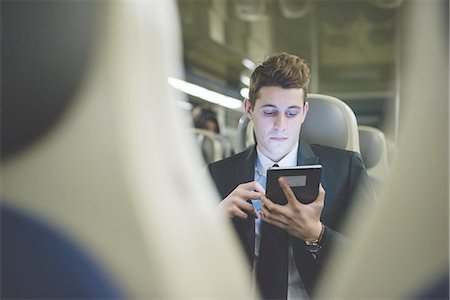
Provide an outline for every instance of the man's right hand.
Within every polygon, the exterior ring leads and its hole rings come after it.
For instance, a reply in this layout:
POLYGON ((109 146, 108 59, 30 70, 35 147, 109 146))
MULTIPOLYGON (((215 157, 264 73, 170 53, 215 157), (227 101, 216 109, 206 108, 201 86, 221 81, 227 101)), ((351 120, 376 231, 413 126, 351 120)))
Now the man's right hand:
POLYGON ((250 200, 255 200, 260 198, 260 192, 265 193, 263 188, 258 182, 254 181, 252 182, 244 183, 239 185, 224 199, 221 202, 218 206, 217 209, 221 211, 230 217, 238 217, 244 219, 248 218, 248 214, 254 215, 255 219, 258 215, 250 200))

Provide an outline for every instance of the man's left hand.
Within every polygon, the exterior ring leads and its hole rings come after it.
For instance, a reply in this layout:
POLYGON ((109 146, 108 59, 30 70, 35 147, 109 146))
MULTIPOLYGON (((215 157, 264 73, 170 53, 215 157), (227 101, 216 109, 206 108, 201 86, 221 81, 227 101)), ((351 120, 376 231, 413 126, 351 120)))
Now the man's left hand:
POLYGON ((285 230, 293 236, 306 241, 317 239, 321 233, 322 227, 320 220, 320 216, 324 205, 325 191, 320 183, 318 197, 312 202, 308 204, 304 204, 298 201, 292 190, 284 178, 280 177, 279 183, 288 201, 286 205, 280 205, 273 202, 262 193, 261 196, 263 203, 261 210, 261 214, 263 221, 272 224, 285 230))

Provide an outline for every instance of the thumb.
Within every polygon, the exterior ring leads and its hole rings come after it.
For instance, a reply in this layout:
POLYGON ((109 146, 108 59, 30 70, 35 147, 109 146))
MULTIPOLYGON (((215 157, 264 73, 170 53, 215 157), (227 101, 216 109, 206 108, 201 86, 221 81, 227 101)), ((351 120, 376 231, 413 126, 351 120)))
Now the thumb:
POLYGON ((288 204, 299 202, 296 197, 290 186, 288 184, 285 178, 281 177, 278 180, 279 184, 287 198, 288 204))
POLYGON ((265 191, 261 184, 259 182, 255 181, 255 189, 256 191, 261 193, 265 193, 265 191))

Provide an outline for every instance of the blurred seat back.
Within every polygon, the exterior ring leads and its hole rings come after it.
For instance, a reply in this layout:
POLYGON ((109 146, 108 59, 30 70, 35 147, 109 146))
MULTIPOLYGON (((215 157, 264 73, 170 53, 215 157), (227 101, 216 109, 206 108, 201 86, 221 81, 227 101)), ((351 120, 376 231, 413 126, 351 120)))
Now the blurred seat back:
MULTIPOLYGON (((308 94, 307 99, 309 103, 309 110, 301 130, 301 138, 312 144, 317 144, 359 152, 359 141, 357 123, 355 115, 349 106, 338 98, 326 95, 318 94, 308 94)), ((243 151, 252 140, 254 135, 248 134, 247 130, 249 119, 244 114, 239 121, 238 128, 237 152, 243 151)))
POLYGON ((229 140, 225 136, 215 133, 211 131, 197 128, 193 128, 193 130, 197 144, 198 144, 202 153, 204 159, 207 164, 227 157, 231 155, 231 144, 229 140))
POLYGON ((389 170, 386 139, 384 133, 380 130, 374 127, 362 125, 358 127, 359 132, 361 155, 366 167, 368 173, 374 183, 375 187, 384 180, 389 174, 389 170))
MULTIPOLYGON (((98 31, 105 19, 102 11, 107 7, 102 3, 69 2, 63 3, 8 1, 2 4, 2 43, 1 48, 2 72, 1 151, 3 186, 0 209, 1 215, 1 298, 115 298, 122 297, 117 279, 106 270, 110 271, 92 253, 84 243, 80 243, 75 234, 68 234, 64 227, 40 213, 36 207, 49 211, 50 198, 42 199, 38 193, 25 196, 34 187, 31 183, 42 184, 41 188, 58 188, 58 182, 49 180, 50 185, 46 186, 40 178, 50 178, 46 172, 52 168, 52 164, 58 163, 58 158, 54 157, 42 166, 30 169, 33 180, 27 183, 26 176, 20 176, 21 168, 25 163, 40 165, 30 157, 36 157, 36 152, 31 149, 47 138, 72 106, 77 92, 84 80, 92 53, 96 45, 98 31)), ((61 172, 57 175, 62 182, 65 174, 61 172)), ((61 202, 66 191, 60 190, 61 202)))
POLYGON ((0 295, 2 299, 25 298, 33 299, 37 298, 48 299, 71 299, 75 298, 86 299, 118 299, 124 296, 116 284, 82 248, 52 226, 26 212, 4 204, 0 204, 1 224, 0 228, 1 250, 1 286, 0 295))
MULTIPOLYGON (((1 201, 37 221, 26 224, 46 224, 45 233, 22 235, 27 232, 37 232, 23 226, 10 226, 11 219, 1 228, 3 237, 16 244, 28 239, 32 246, 15 247, 26 251, 2 251, 2 281, 6 278, 22 292, 38 282, 54 282, 44 286, 45 293, 4 295, 5 285, 1 286, 2 298, 110 299, 112 294, 82 293, 85 286, 74 280, 97 282, 85 275, 91 268, 80 265, 69 275, 69 268, 79 260, 69 254, 65 242, 46 243, 47 237, 51 239, 55 232, 79 250, 118 286, 124 298, 232 298, 248 298, 250 278, 246 272, 244 257, 226 219, 214 214, 219 199, 210 180, 202 170, 201 159, 189 134, 186 117, 178 108, 176 100, 185 98, 168 85, 168 76, 183 78, 181 39, 176 1, 151 2, 91 1, 4 1, 2 5, 2 78, 1 201), (28 259, 27 251, 46 255, 40 264, 24 263, 20 271, 27 272, 38 266, 47 266, 34 274, 44 277, 56 274, 69 279, 64 282, 27 280, 14 266, 14 259, 28 259), (5 261, 12 262, 11 273, 4 273, 5 261), (51 272, 46 268, 59 265, 51 272), (57 291, 68 288, 63 295, 57 291), (16 240, 14 232, 21 232, 16 240), (4 254, 14 255, 4 259, 4 254)), ((13 221, 24 219, 16 213, 13 221)), ((1 250, 8 249, 2 239, 1 250)))

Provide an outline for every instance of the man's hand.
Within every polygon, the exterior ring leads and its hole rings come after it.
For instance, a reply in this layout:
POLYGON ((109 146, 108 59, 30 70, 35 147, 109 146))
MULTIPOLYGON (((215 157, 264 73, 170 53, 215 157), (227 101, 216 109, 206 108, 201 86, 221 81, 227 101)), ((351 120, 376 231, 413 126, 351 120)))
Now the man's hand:
POLYGON ((306 241, 318 238, 321 232, 322 228, 320 217, 324 205, 325 191, 320 183, 319 188, 319 192, 317 197, 311 204, 304 204, 297 200, 292 190, 287 183, 285 179, 281 177, 279 180, 280 185, 288 201, 287 205, 280 205, 273 202, 262 193, 260 196, 263 202, 261 213, 263 221, 272 224, 285 230, 293 236, 306 241))
POLYGON ((257 213, 250 200, 255 200, 260 198, 260 194, 263 193, 264 195, 264 190, 258 182, 254 181, 242 184, 241 184, 234 189, 224 200, 222 200, 217 209, 223 212, 230 217, 238 217, 244 219, 248 218, 248 214, 254 215, 252 216, 257 217, 257 213))

